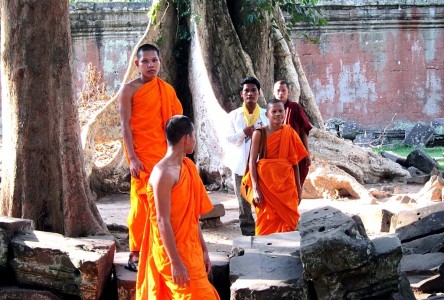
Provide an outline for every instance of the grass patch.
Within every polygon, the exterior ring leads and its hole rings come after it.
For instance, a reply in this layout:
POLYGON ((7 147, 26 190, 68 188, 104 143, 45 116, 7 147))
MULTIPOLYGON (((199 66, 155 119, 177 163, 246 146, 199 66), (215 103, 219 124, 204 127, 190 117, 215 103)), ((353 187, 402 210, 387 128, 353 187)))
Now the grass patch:
MULTIPOLYGON (((400 145, 390 145, 386 146, 383 146, 375 148, 373 148, 374 153, 379 153, 383 151, 389 151, 393 152, 402 157, 406 158, 410 152, 417 148, 415 147, 406 146, 400 145)), ((444 170, 444 147, 435 147, 431 148, 423 147, 419 147, 423 150, 433 158, 437 160, 442 170, 443 168, 444 170)))

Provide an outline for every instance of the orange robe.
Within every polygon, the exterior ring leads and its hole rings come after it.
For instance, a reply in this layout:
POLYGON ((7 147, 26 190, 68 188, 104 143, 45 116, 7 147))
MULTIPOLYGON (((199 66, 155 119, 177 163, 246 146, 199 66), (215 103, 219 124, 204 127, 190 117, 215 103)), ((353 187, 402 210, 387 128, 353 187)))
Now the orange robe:
MULTIPOLYGON (((300 216, 298 212, 298 196, 293 167, 295 165, 308 154, 299 137, 295 131, 288 125, 284 125, 283 128, 275 132, 267 137, 266 158, 262 159, 257 162, 257 168, 259 188, 263 194, 264 198, 264 202, 262 205, 255 207, 257 217, 256 224, 256 235, 267 235, 272 233, 293 231, 296 229, 300 216)), ((251 188, 251 181, 250 174, 248 172, 243 179, 251 188)))
POLYGON ((202 249, 199 236, 199 216, 210 211, 213 207, 193 162, 188 158, 184 158, 178 183, 174 186, 171 192, 171 216, 170 220, 174 234, 177 248, 182 261, 187 268, 190 276, 190 282, 187 287, 181 288, 173 282, 171 272, 171 263, 163 245, 158 226, 153 191, 149 184, 147 190, 149 210, 149 222, 146 222, 145 232, 150 232, 144 235, 142 248, 139 259, 139 268, 136 286, 136 300, 155 299, 163 300, 172 299, 203 299, 207 300, 219 299, 218 293, 209 281, 205 268, 202 249))
POLYGON ((131 177, 130 203, 130 211, 127 220, 129 231, 129 247, 131 251, 140 251, 143 232, 147 215, 146 204, 146 188, 149 177, 154 166, 166 153, 167 149, 167 143, 164 129, 167 121, 171 116, 183 113, 181 104, 177 97, 173 87, 157 77, 142 86, 133 96, 131 117, 130 124, 133 137, 133 144, 135 152, 137 156, 145 168, 145 172, 141 172, 139 179, 131 177))

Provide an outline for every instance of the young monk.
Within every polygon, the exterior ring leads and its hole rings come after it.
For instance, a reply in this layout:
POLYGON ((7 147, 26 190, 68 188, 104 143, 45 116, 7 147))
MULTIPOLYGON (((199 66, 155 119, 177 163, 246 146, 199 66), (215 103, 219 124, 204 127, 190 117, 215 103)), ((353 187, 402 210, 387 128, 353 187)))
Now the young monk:
POLYGON ((201 230, 199 222, 199 215, 209 212, 213 207, 194 164, 186 155, 192 153, 196 143, 193 124, 188 117, 178 115, 171 118, 166 125, 166 135, 168 143, 168 149, 166 155, 155 166, 152 172, 147 190, 149 218, 145 231, 140 259, 140 268, 144 264, 147 269, 146 276, 142 278, 138 275, 137 282, 136 299, 162 300, 173 299, 219 299, 217 292, 208 280, 208 275, 211 270, 211 265, 206 245, 201 230))
MULTIPOLYGON (((308 136, 312 126, 309 121, 302 107, 296 102, 289 99, 290 91, 288 82, 284 80, 279 80, 274 84, 274 88, 273 90, 275 98, 280 100, 284 103, 285 109, 285 117, 284 124, 288 124, 296 131, 299 136, 307 151, 309 151, 308 144, 308 136)), ((299 168, 301 187, 302 188, 304 182, 308 174, 309 169, 311 162, 309 153, 304 159, 298 163, 299 168)))
POLYGON ((139 77, 123 85, 119 93, 119 107, 125 152, 129 165, 131 175, 130 208, 128 219, 130 255, 127 268, 136 272, 138 268, 138 259, 147 212, 145 207, 146 199, 146 185, 153 167, 165 154, 167 150, 167 145, 164 128, 167 121, 171 116, 183 113, 182 107, 172 86, 157 77, 161 64, 160 52, 154 45, 144 44, 138 48, 135 64, 140 72, 139 77))
POLYGON ((281 100, 273 99, 268 102, 266 114, 270 124, 266 127, 266 157, 257 161, 259 148, 263 137, 260 130, 257 130, 253 133, 250 153, 249 168, 250 172, 245 175, 243 179, 253 190, 253 204, 255 207, 257 217, 256 222, 256 235, 267 235, 272 233, 293 231, 296 229, 299 219, 298 206, 300 199, 301 188, 300 183, 298 166, 297 165, 300 160, 307 156, 307 152, 296 132, 288 125, 283 125, 285 113, 284 105, 281 100))

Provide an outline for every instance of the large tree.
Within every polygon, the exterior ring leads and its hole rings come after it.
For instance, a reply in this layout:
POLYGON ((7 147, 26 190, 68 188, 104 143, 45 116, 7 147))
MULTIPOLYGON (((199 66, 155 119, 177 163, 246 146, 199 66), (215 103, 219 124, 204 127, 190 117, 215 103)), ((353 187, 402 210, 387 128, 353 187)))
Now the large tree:
POLYGON ((35 229, 60 233, 69 236, 83 236, 108 232, 99 214, 87 183, 83 166, 83 153, 80 142, 80 129, 72 84, 72 53, 68 1, 53 0, 37 1, 19 1, 1 0, 2 105, 3 139, 1 194, 1 214, 9 216, 34 220, 35 229))
MULTIPOLYGON (((154 43, 160 47, 163 59, 163 70, 161 75, 175 87, 184 105, 184 112, 193 117, 197 130, 198 143, 196 148, 195 159, 205 182, 219 181, 223 184, 224 179, 229 177, 222 161, 225 152, 223 132, 226 127, 227 113, 231 110, 240 106, 239 83, 244 76, 256 76, 263 85, 262 90, 266 99, 272 97, 272 86, 275 80, 286 79, 293 84, 293 98, 298 99, 315 128, 312 132, 310 140, 311 153, 325 159, 351 174, 361 183, 372 183, 384 178, 402 177, 408 175, 401 167, 368 151, 331 136, 325 132, 322 118, 287 29, 285 20, 279 6, 269 6, 271 13, 264 11, 257 11, 257 6, 267 1, 239 0, 214 1, 210 0, 161 0, 153 4, 153 12, 147 29, 139 43, 154 43), (259 22, 246 23, 252 16, 259 17, 259 22)), ((119 124, 117 118, 117 102, 114 97, 85 131, 85 149, 88 157, 93 157, 94 145, 99 141, 119 138, 119 124)), ((118 154, 111 164, 101 170, 90 166, 88 170, 96 169, 94 178, 110 174, 111 170, 122 166, 122 155, 118 154)), ((134 52, 123 82, 127 82, 138 75, 134 64, 134 52)), ((290 2, 295 1, 268 1, 269 3, 290 2)))

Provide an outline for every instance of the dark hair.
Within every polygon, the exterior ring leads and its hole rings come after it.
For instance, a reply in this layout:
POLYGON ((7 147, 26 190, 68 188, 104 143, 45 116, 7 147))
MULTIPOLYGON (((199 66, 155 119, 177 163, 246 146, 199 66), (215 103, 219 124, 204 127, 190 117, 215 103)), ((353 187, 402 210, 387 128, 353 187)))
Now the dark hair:
POLYGON ((151 44, 144 44, 140 46, 137 51, 137 58, 140 59, 140 54, 141 52, 150 51, 155 51, 159 57, 160 55, 160 53, 157 47, 151 44))
POLYGON ((177 144, 183 136, 188 134, 192 134, 194 130, 194 126, 191 120, 187 116, 181 115, 175 115, 170 118, 167 122, 165 131, 167 140, 169 145, 173 146, 177 144))
POLYGON ((286 85, 288 89, 289 87, 290 89, 290 87, 289 83, 285 80, 279 80, 275 82, 275 84, 278 83, 281 85, 286 85))
POLYGON ((267 103, 266 108, 267 113, 269 110, 271 105, 273 104, 282 103, 282 104, 285 108, 283 101, 279 100, 280 99, 272 98, 274 99, 270 99, 267 103))
POLYGON ((241 82, 240 87, 242 92, 242 90, 244 85, 247 84, 255 84, 258 90, 260 91, 260 82, 254 77, 248 77, 244 78, 241 82))

